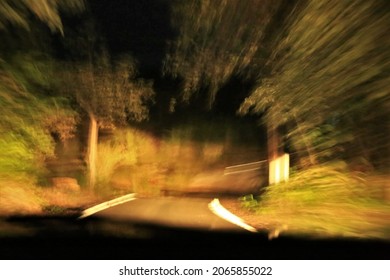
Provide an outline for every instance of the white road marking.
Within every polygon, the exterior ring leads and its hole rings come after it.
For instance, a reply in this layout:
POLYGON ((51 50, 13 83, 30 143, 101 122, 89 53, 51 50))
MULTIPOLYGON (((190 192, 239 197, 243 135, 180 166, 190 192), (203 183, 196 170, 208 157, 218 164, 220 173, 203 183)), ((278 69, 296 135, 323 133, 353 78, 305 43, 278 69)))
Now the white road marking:
POLYGON ((78 218, 81 219, 87 217, 101 211, 114 206, 117 205, 125 203, 136 199, 134 192, 133 194, 131 194, 125 195, 115 199, 99 204, 89 208, 83 211, 81 216, 78 218))
POLYGON ((224 219, 229 222, 234 224, 247 230, 253 232, 257 232, 257 230, 253 227, 247 224, 240 218, 229 211, 220 204, 219 199, 215 199, 211 202, 210 202, 208 206, 211 211, 216 215, 224 219))

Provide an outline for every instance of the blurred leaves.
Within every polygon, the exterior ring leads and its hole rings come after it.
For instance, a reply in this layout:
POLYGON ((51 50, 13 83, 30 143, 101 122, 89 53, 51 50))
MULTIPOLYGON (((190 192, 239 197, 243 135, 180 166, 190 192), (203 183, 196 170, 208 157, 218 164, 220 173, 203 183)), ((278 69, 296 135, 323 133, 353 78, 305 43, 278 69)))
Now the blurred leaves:
POLYGON ((18 0, 14 1, 4 0, 0 2, 0 31, 2 31, 3 39, 0 52, 0 105, 2 116, 0 120, 0 190, 2 199, 0 207, 2 212, 14 211, 20 208, 26 210, 31 207, 38 211, 40 207, 37 195, 30 190, 38 178, 46 172, 45 165, 46 158, 54 157, 55 135, 62 140, 73 136, 77 115, 70 107, 66 100, 58 97, 54 92, 56 87, 55 64, 49 54, 47 46, 43 47, 44 32, 38 29, 34 17, 38 18, 43 22, 53 31, 64 33, 59 13, 63 11, 74 12, 82 10, 84 6, 83 0, 18 0))
POLYGON ((208 106, 212 105, 219 89, 234 76, 257 79, 252 93, 242 104, 239 110, 241 114, 253 113, 264 114, 264 122, 287 131, 285 138, 291 150, 298 153, 299 157, 310 156, 312 164, 338 157, 354 157, 360 154, 377 165, 387 165, 390 157, 389 137, 384 134, 390 131, 388 112, 390 108, 389 80, 390 64, 390 42, 388 34, 390 23, 390 11, 389 2, 385 0, 375 1, 291 1, 289 5, 278 1, 215 1, 203 0, 199 1, 176 1, 172 6, 172 24, 178 35, 177 39, 170 42, 165 61, 164 73, 182 81, 182 100, 188 102, 195 93, 207 94, 208 106), (382 156, 377 152, 386 146, 382 156), (375 143, 376 150, 372 150, 370 143, 375 143))
POLYGON ((20 26, 29 30, 30 26, 29 20, 31 19, 31 14, 37 17, 49 27, 51 31, 59 31, 63 34, 63 27, 60 15, 60 11, 75 12, 81 12, 84 8, 84 0, 2 0, 0 3, 0 29, 7 29, 9 24, 20 26))
POLYGON ((268 187, 266 192, 259 198, 248 196, 241 199, 244 206, 258 213, 259 217, 265 224, 270 225, 270 229, 286 231, 293 233, 314 233, 321 236, 345 236, 367 238, 389 238, 387 231, 389 224, 388 218, 390 209, 384 193, 386 182, 382 179, 381 184, 372 184, 373 178, 360 177, 348 172, 347 165, 339 160, 307 169, 292 176, 288 182, 274 186, 268 187))
MULTIPOLYGON (((362 153, 369 148, 369 142, 376 138, 380 142, 388 142, 389 138, 379 131, 389 131, 390 92, 388 87, 390 74, 390 40, 388 34, 390 23, 390 9, 388 1, 333 1, 309 1, 298 10, 294 11, 286 20, 283 30, 276 41, 267 64, 272 71, 268 77, 259 79, 257 87, 241 106, 240 113, 265 113, 265 122, 273 121, 275 126, 284 126, 288 127, 290 142, 297 147, 304 138, 310 138, 305 147, 321 154, 330 152, 338 156, 343 143, 356 148, 362 153), (374 130, 364 129, 376 125, 374 130)), ((389 159, 389 144, 384 153, 389 159)), ((366 154, 369 158, 374 155, 366 154)))
POLYGON ((44 94, 55 86, 50 80, 51 63, 49 59, 42 56, 38 59, 35 54, 23 53, 16 53, 15 56, 0 61, 0 104, 2 115, 0 122, 0 174, 11 176, 18 174, 28 173, 37 175, 44 170, 44 159, 54 156, 54 141, 51 134, 57 134, 62 141, 73 135, 77 117, 65 101, 54 97, 44 94))
POLYGON ((129 56, 124 56, 112 61, 108 55, 103 53, 98 60, 87 62, 75 62, 68 64, 62 75, 63 83, 63 91, 70 96, 74 96, 82 108, 86 111, 98 117, 101 126, 109 126, 117 124, 123 125, 129 120, 140 122, 149 118, 149 103, 153 101, 155 93, 154 92, 152 82, 141 79, 137 77, 137 69, 135 60, 129 56))
POLYGON ((257 68, 256 64, 263 64, 260 55, 264 48, 262 40, 268 24, 280 5, 281 1, 264 1, 250 0, 246 1, 234 0, 192 0, 188 1, 175 1, 172 7, 172 24, 178 33, 178 38, 170 44, 165 63, 164 72, 170 76, 183 78, 183 100, 188 102, 192 95, 207 87, 208 93, 208 105, 211 106, 214 101, 217 92, 233 75, 240 74, 244 77, 249 69, 257 68))

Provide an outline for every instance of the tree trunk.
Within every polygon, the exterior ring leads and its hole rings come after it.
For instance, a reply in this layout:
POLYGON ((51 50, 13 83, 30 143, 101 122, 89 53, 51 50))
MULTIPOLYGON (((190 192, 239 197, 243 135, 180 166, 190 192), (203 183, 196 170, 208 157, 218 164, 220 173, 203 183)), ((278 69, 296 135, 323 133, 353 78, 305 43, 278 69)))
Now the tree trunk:
POLYGON ((92 190, 94 189, 96 181, 96 166, 97 150, 98 136, 98 132, 97 121, 93 113, 89 113, 89 126, 87 150, 87 154, 88 176, 88 187, 92 190))

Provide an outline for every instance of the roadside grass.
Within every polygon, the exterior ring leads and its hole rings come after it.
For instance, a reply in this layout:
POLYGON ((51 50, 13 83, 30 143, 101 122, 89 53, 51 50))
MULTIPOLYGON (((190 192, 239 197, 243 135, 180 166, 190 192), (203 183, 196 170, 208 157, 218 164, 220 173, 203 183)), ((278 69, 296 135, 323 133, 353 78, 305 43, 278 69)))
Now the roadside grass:
POLYGON ((87 190, 82 190, 78 192, 73 192, 52 187, 44 187, 40 186, 34 181, 33 177, 22 176, 10 178, 9 176, 3 176, 0 180, 0 217, 35 215, 62 215, 75 214, 84 209, 106 199, 87 190))
MULTIPOLYGON (((160 195, 161 189, 168 188, 179 190, 185 188, 194 175, 218 161, 224 150, 224 144, 192 141, 195 132, 188 128, 173 129, 161 138, 156 137, 149 133, 133 128, 118 130, 108 140, 100 142, 98 146, 97 173, 97 182, 95 190, 90 190, 82 186, 82 178, 75 178, 82 187, 77 192, 54 187, 48 178, 43 180, 45 182, 43 187, 38 183, 36 174, 31 174, 27 172, 0 174, 0 216, 21 215, 58 215, 75 213, 79 209, 83 209, 111 198, 133 192, 148 196, 160 195)), ((62 176, 66 177, 66 171, 62 176)))
POLYGON ((26 178, 22 176, 16 177, 12 179, 7 176, 1 176, 0 181, 0 216, 19 215, 38 214, 42 213, 42 206, 43 200, 39 194, 39 187, 32 183, 26 178))
POLYGON ((226 166, 228 160, 227 155, 240 157, 244 160, 245 156, 253 157, 257 156, 252 152, 247 155, 242 153, 242 147, 256 147, 256 135, 247 136, 241 140, 242 135, 238 129, 228 128, 219 122, 194 121, 194 123, 177 125, 166 131, 158 137, 150 133, 133 128, 121 129, 116 130, 111 138, 105 142, 99 143, 98 152, 99 156, 98 163, 98 190, 103 193, 120 193, 136 192, 142 195, 159 195, 162 190, 185 191, 195 176, 201 173, 226 166))
POLYGON ((294 174, 288 182, 268 187, 262 197, 255 197, 251 195, 241 198, 242 206, 250 210, 262 224, 266 224, 270 233, 270 238, 276 237, 282 232, 289 234, 313 235, 320 237, 337 236, 363 238, 381 238, 390 239, 390 209, 388 193, 389 187, 388 176, 370 176, 348 172, 341 162, 314 167, 294 174))
MULTIPOLYGON (((240 160, 256 156, 253 152, 243 153, 243 148, 258 147, 257 135, 243 135, 249 131, 248 127, 241 128, 245 133, 239 130, 240 125, 227 124, 220 121, 191 120, 191 123, 182 123, 173 126, 157 136, 149 132, 136 128, 118 129, 111 135, 98 143, 97 174, 96 189, 90 190, 84 186, 85 180, 82 174, 85 170, 81 168, 76 174, 72 168, 78 168, 80 162, 64 165, 60 159, 56 168, 62 171, 53 177, 61 177, 75 180, 81 186, 78 190, 62 189, 55 186, 49 177, 54 175, 47 172, 31 173, 24 167, 25 172, 13 173, 6 171, 0 173, 0 216, 19 215, 59 215, 73 214, 79 209, 83 209, 106 200, 133 192, 146 196, 157 196, 162 194, 162 190, 186 191, 190 183, 198 174, 226 166, 231 158, 240 157, 240 160)), ((70 157, 66 153, 58 156, 66 157, 70 157)))
POLYGON ((47 188, 40 188, 40 196, 42 199, 41 207, 44 215, 79 215, 82 210, 86 209, 106 200, 107 198, 103 196, 97 194, 89 190, 83 190, 76 192, 68 191, 50 187, 47 188))
POLYGON ((199 143, 190 139, 184 135, 172 134, 160 139, 141 131, 128 129, 115 133, 119 136, 114 137, 109 144, 105 143, 99 144, 99 159, 103 164, 98 164, 98 168, 100 191, 105 187, 107 192, 117 191, 122 192, 127 192, 131 191, 147 195, 158 195, 162 189, 173 189, 180 190, 185 188, 194 176, 219 160, 223 152, 224 148, 223 144, 215 143, 199 143), (134 139, 132 141, 117 142, 121 137, 134 139), (131 154, 131 157, 125 156, 126 153, 131 154))

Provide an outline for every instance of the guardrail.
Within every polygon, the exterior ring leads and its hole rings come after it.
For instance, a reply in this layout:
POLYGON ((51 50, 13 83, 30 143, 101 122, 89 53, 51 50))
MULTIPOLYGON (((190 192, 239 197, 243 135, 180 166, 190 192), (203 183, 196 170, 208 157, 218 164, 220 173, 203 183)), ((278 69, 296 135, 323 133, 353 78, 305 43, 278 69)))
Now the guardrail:
POLYGON ((251 172, 257 170, 261 170, 268 162, 268 160, 261 160, 263 161, 259 161, 242 164, 230 166, 225 168, 224 171, 224 175, 236 174, 238 173, 251 172))

